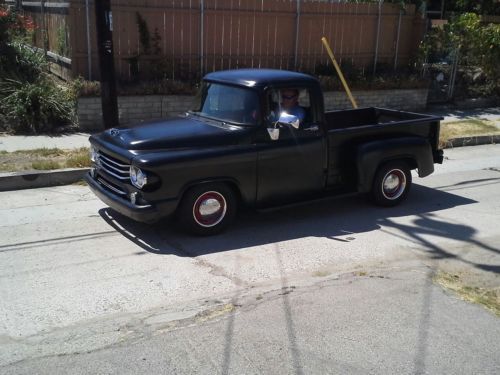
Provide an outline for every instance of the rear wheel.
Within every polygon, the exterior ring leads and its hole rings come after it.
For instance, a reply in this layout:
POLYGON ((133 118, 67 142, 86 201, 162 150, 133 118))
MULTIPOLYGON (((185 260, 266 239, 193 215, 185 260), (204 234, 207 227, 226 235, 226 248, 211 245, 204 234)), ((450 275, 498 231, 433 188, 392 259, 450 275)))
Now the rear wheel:
POLYGON ((225 229, 233 220, 235 216, 237 207, 237 201, 234 193, 232 189, 226 185, 221 183, 208 183, 193 187, 186 192, 179 207, 178 215, 183 228, 189 232, 200 235, 210 235, 218 233, 225 229))
POLYGON ((375 176, 372 188, 372 197, 375 203, 382 206, 395 206, 405 199, 410 189, 412 181, 411 171, 406 162, 400 161, 394 161, 381 166, 378 170, 375 176))

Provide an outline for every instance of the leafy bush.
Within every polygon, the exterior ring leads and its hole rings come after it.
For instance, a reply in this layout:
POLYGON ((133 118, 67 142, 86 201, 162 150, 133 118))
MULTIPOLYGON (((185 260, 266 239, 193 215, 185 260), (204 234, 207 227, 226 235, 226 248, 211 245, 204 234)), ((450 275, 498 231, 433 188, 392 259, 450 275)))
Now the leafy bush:
POLYGON ((75 98, 71 90, 67 90, 56 83, 55 79, 47 73, 48 63, 44 55, 28 45, 35 26, 31 19, 0 7, 0 127, 8 131, 36 133, 52 131, 54 127, 69 123, 73 120, 75 98))
POLYGON ((0 90, 2 94, 0 101, 1 106, 4 117, 9 121, 9 125, 8 130, 19 132, 37 133, 51 131, 53 127, 65 124, 72 120, 73 104, 68 98, 66 93, 55 85, 49 78, 42 78, 33 82, 8 79, 0 80, 0 90))
POLYGON ((425 68, 429 66, 428 62, 443 62, 443 70, 447 65, 451 66, 457 57, 459 67, 457 75, 457 89, 460 89, 458 95, 472 95, 476 94, 485 95, 500 94, 500 70, 497 65, 500 60, 500 24, 483 24, 479 15, 472 13, 466 13, 455 16, 442 28, 437 28, 430 31, 420 46, 419 57, 419 64, 425 68))

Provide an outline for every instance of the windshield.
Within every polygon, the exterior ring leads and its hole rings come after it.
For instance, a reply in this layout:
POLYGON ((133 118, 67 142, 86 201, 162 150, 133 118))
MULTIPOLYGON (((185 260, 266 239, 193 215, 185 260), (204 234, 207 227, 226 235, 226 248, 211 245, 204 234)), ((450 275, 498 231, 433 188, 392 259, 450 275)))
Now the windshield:
POLYGON ((256 92, 250 89, 215 83, 208 82, 204 82, 195 100, 194 107, 191 112, 199 115, 233 123, 255 125, 258 123, 259 115, 259 105, 258 96, 256 92))

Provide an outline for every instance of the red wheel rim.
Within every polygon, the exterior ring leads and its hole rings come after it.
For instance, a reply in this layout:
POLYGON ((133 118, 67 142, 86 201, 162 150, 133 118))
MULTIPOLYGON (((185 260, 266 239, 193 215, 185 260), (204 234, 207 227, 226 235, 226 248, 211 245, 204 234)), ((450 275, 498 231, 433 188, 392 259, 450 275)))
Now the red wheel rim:
POLYGON ((406 186, 406 175, 402 170, 398 169, 394 169, 387 172, 382 181, 382 192, 385 198, 390 200, 394 200, 398 198, 402 195, 405 190, 406 186))
POLYGON ((210 191, 204 193, 198 197, 193 206, 193 217, 197 224, 203 227, 212 227, 220 223, 225 216, 227 209, 226 201, 223 195, 215 191, 210 191))

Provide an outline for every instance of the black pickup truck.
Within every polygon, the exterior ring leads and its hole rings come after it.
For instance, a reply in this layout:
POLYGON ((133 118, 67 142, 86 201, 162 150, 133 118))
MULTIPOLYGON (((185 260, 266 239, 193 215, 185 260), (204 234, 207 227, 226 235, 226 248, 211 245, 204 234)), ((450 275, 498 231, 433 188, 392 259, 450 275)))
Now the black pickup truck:
POLYGON ((406 197, 412 182, 411 170, 416 169, 421 178, 434 172, 434 163, 443 163, 443 152, 438 147, 441 117, 377 108, 324 112, 323 98, 319 83, 314 77, 299 73, 279 70, 249 69, 216 72, 206 75, 190 112, 176 118, 111 129, 90 137, 92 167, 85 180, 97 196, 116 211, 137 221, 150 222, 175 214, 185 229, 198 234, 214 234, 225 228, 234 218, 238 207, 242 205, 258 208, 267 208, 320 197, 353 193, 369 193, 377 205, 394 206, 406 197), (291 90, 297 94, 298 99, 295 105, 301 107, 302 118, 284 111, 281 94, 291 90))

